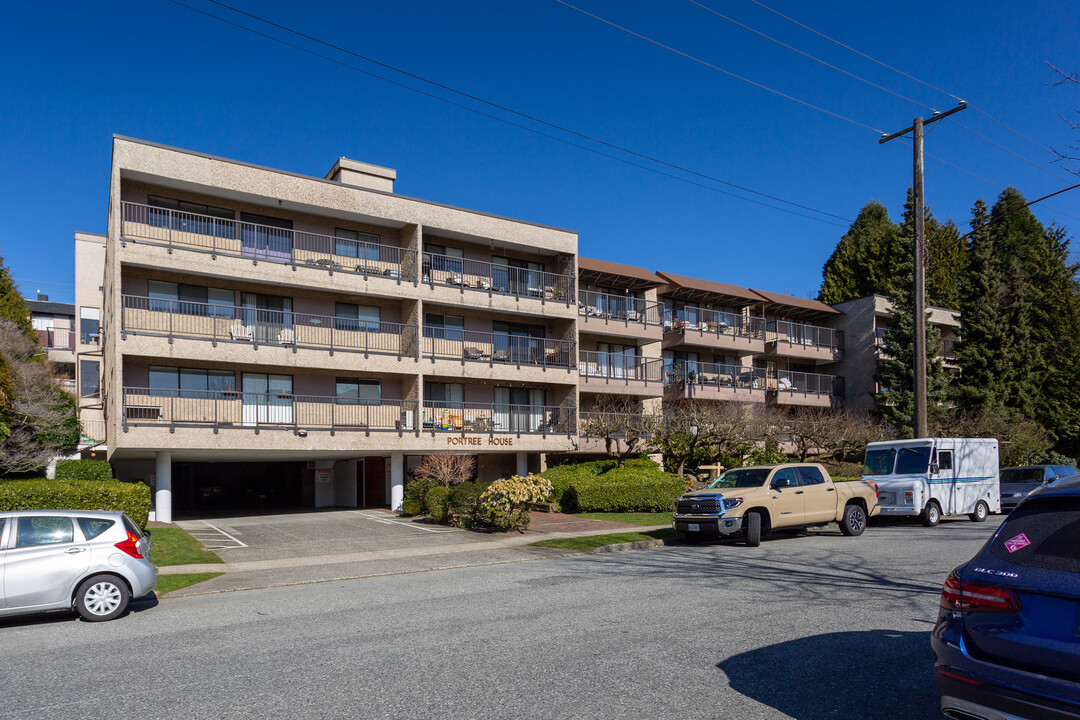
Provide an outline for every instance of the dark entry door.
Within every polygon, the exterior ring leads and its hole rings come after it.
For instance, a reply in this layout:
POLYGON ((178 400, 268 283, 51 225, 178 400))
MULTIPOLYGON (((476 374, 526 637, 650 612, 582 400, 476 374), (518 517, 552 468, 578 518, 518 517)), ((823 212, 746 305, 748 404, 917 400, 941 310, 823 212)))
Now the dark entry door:
POLYGON ((364 459, 363 481, 363 507, 381 507, 387 505, 385 494, 385 472, 384 457, 369 457, 364 459))

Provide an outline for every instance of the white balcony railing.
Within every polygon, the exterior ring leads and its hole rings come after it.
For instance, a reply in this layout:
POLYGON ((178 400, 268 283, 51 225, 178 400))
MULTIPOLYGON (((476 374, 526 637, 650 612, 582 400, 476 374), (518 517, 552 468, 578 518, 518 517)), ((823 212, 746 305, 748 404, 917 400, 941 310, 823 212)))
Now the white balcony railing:
POLYGON ((595 291, 578 290, 579 315, 588 318, 596 318, 625 323, 629 325, 656 326, 661 325, 663 318, 663 309, 660 303, 630 296, 608 294, 595 291))
POLYGON ((437 254, 423 253, 422 281, 431 285, 441 284, 460 288, 462 292, 469 289, 499 294, 506 294, 564 303, 570 305, 575 284, 575 277, 571 276, 437 254))
POLYGON ((170 248, 198 251, 214 255, 230 256, 372 276, 384 276, 399 280, 416 280, 416 251, 389 245, 363 242, 330 236, 160 208, 129 202, 122 202, 121 238, 162 244, 170 248))

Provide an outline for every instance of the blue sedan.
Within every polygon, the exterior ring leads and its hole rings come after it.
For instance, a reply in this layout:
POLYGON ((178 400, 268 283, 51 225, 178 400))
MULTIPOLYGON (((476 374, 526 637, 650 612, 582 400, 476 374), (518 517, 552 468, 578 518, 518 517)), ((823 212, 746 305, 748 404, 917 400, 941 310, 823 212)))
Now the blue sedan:
POLYGON ((965 720, 1080 719, 1080 477, 1062 480, 1023 501, 974 558, 953 571, 944 584, 938 617, 930 642, 936 655, 935 678, 944 715, 965 720))

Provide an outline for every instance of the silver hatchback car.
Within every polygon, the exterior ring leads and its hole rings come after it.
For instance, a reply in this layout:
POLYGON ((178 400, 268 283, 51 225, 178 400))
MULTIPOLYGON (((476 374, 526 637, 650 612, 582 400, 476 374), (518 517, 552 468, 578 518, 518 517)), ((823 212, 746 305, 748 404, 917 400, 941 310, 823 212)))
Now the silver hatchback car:
POLYGON ((158 570, 149 560, 150 540, 123 512, 55 510, 0 512, 0 616, 75 608, 84 619, 90 621, 111 620, 125 611, 131 598, 139 598, 151 592, 157 584, 158 570))

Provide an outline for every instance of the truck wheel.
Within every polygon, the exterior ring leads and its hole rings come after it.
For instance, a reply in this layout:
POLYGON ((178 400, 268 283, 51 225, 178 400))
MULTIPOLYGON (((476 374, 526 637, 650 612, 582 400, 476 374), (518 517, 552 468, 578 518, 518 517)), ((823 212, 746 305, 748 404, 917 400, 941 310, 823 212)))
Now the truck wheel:
POLYGON ((987 520, 989 513, 989 509, 985 502, 980 500, 977 504, 973 513, 968 516, 974 522, 980 523, 987 520))
POLYGON ((941 516, 940 506, 934 501, 930 501, 926 506, 922 514, 922 522, 925 527, 934 527, 940 522, 941 516))
POLYGON ((761 539, 761 527, 762 519, 760 513, 753 512, 746 515, 746 537, 747 545, 751 547, 759 547, 761 539))
POLYGON ((846 536, 858 536, 862 534, 866 526, 866 515, 861 506, 854 504, 848 504, 845 509, 843 516, 839 524, 841 532, 846 536))

